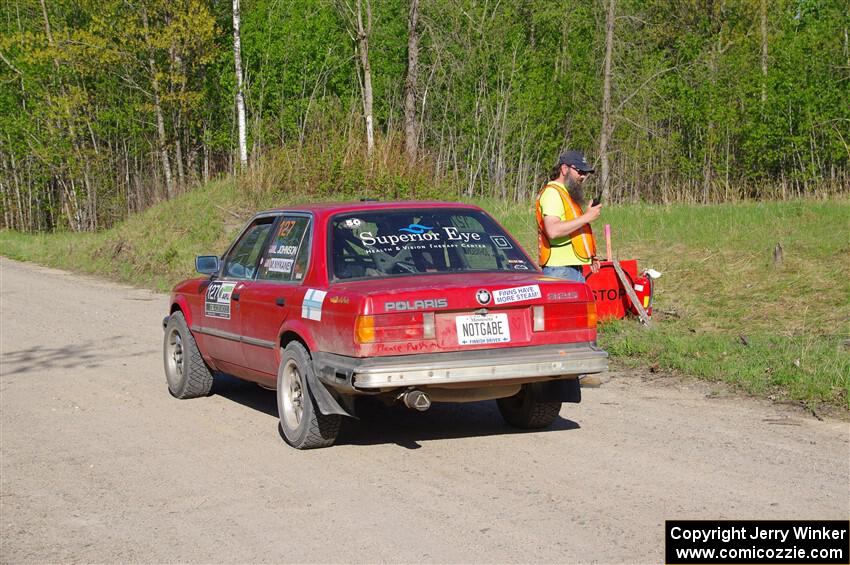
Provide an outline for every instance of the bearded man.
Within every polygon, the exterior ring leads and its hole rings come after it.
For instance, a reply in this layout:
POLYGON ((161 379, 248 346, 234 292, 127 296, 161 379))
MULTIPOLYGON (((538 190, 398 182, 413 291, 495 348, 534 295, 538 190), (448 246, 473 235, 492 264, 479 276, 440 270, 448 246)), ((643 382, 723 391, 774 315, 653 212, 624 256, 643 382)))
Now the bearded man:
POLYGON ((582 272, 583 265, 590 265, 593 273, 598 272, 600 264, 596 256, 596 246, 590 223, 599 218, 601 213, 601 203, 586 205, 582 187, 583 181, 594 171, 580 151, 567 151, 561 154, 557 164, 550 173, 550 180, 543 188, 537 198, 536 213, 538 227, 539 263, 543 268, 543 274, 579 282, 586 282, 582 272))

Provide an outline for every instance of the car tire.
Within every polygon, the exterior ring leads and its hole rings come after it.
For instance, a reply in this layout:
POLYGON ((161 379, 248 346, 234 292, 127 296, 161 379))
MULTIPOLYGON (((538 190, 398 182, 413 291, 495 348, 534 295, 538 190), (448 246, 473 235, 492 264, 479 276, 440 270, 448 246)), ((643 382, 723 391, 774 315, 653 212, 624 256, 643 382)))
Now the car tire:
POLYGON ((293 341, 283 349, 278 371, 277 388, 277 399, 281 430, 285 441, 291 446, 297 449, 311 449, 331 446, 336 439, 341 423, 341 416, 337 414, 325 415, 319 411, 308 384, 308 375, 313 369, 309 355, 306 349, 301 343, 293 341))
POLYGON ((541 429, 550 426, 558 416, 561 408, 561 402, 542 401, 538 399, 537 388, 532 384, 525 384, 515 396, 497 399, 497 404, 500 412, 505 421, 512 426, 523 429, 541 429))
POLYGON ((200 397, 209 395, 214 378, 212 373, 204 361, 193 336, 186 323, 183 312, 177 311, 170 316, 165 329, 165 333, 163 350, 165 371, 169 392, 176 398, 184 399, 200 397))

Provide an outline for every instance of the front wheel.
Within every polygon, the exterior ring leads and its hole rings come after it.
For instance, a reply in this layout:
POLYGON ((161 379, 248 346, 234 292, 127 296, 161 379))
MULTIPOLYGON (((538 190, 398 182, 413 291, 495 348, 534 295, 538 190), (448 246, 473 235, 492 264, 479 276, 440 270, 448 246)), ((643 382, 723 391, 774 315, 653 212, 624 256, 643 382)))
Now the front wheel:
POLYGON ((332 446, 337 436, 341 422, 341 415, 324 415, 318 409, 308 386, 308 372, 313 370, 306 348, 300 342, 291 342, 283 351, 278 371, 277 388, 277 400, 281 427, 286 443, 298 449, 310 449, 332 446))
POLYGON ((165 329, 164 345, 163 350, 165 371, 169 392, 176 398, 185 399, 206 396, 210 393, 214 378, 212 373, 206 364, 188 327, 182 312, 176 311, 170 317, 165 329))
POLYGON ((510 397, 498 399, 497 404, 500 412, 505 421, 512 426, 523 429, 541 429, 550 426, 558 416, 561 408, 561 402, 541 401, 538 397, 537 388, 532 384, 524 384, 518 394, 510 397))

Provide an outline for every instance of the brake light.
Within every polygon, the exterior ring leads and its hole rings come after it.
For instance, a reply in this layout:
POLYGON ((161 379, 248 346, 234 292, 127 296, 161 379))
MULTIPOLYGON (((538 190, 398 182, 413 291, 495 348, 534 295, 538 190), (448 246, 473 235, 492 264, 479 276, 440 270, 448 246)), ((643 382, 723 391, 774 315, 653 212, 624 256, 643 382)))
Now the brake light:
POLYGON ((571 303, 562 302, 547 304, 543 306, 532 306, 533 324, 533 331, 537 332, 544 331, 564 331, 591 328, 595 328, 597 321, 596 307, 595 302, 580 303, 571 303))
POLYGON ((399 313, 372 315, 362 315, 357 317, 355 323, 355 340, 360 344, 381 342, 411 341, 436 338, 436 331, 435 316, 433 312, 413 312, 411 313, 399 313))

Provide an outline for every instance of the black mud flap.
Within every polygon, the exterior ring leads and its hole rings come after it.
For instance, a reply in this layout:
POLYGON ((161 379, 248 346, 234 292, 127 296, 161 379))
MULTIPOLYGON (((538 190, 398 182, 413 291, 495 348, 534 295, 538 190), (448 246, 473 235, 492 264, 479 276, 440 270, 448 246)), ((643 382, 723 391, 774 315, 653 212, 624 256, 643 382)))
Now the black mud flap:
POLYGON ((574 403, 581 403, 581 389, 579 379, 564 379, 545 382, 534 383, 531 385, 537 398, 542 401, 552 402, 556 401, 574 403))
POLYGON ((352 417, 354 417, 352 413, 342 407, 335 397, 329 392, 325 386, 315 375, 315 371, 308 371, 307 374, 308 385, 311 393, 321 413, 325 415, 337 414, 352 417))

